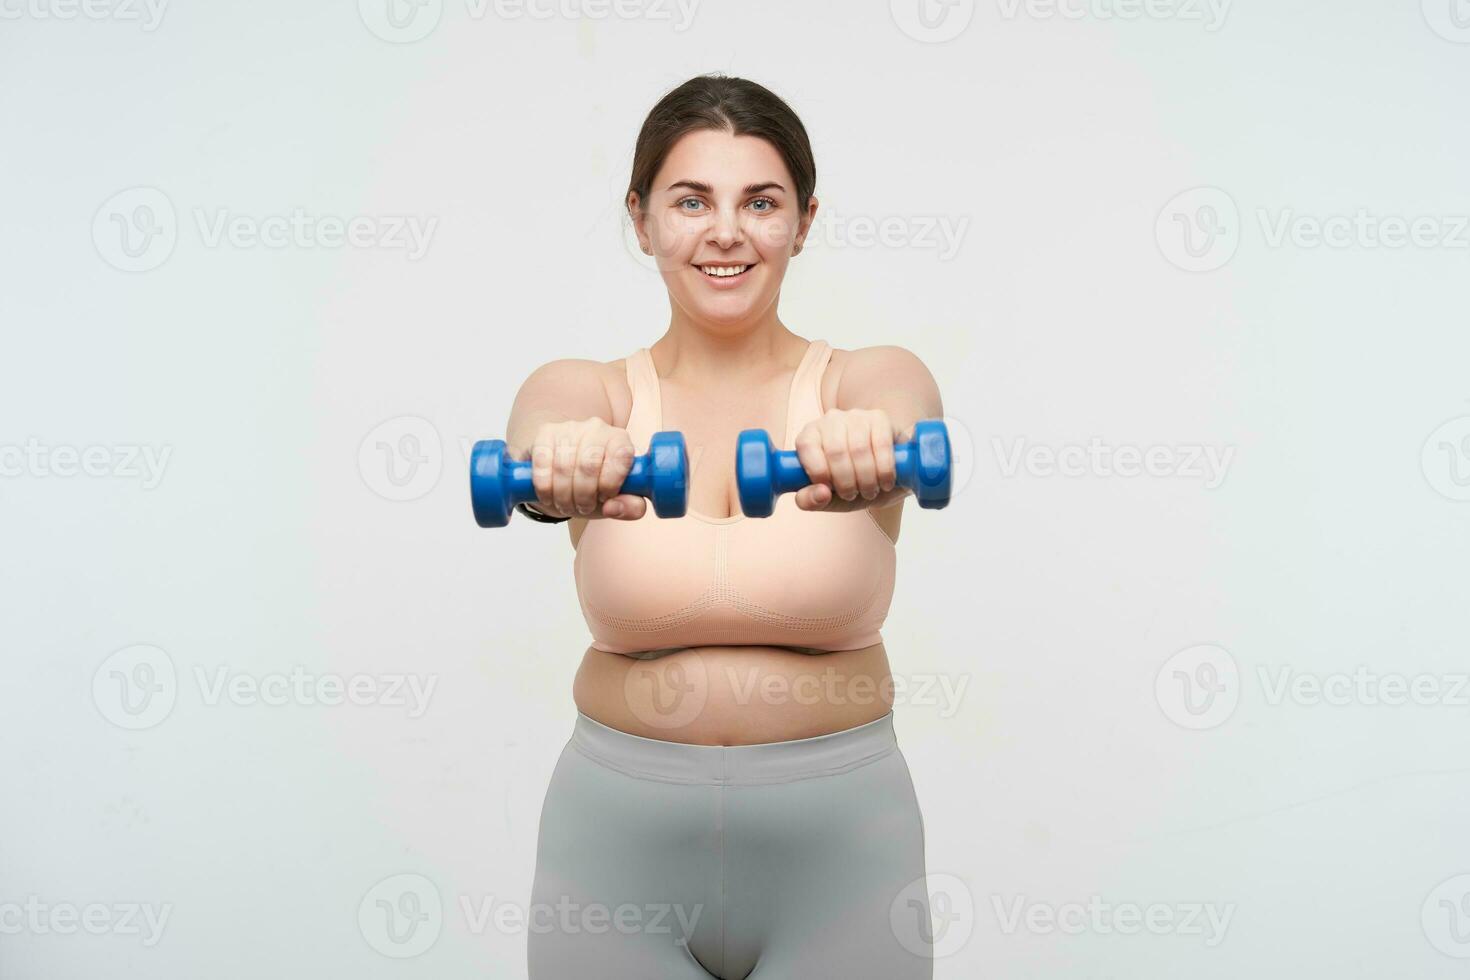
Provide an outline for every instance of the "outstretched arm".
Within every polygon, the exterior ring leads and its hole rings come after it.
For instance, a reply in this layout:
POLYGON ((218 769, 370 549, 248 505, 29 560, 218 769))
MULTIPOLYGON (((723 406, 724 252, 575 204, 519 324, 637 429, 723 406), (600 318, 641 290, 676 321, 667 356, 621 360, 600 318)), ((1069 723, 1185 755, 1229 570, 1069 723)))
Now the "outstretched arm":
POLYGON ((894 485, 893 443, 911 440, 916 421, 944 416, 938 386, 923 361, 904 347, 885 345, 859 349, 846 358, 839 378, 835 406, 803 428, 794 441, 799 460, 814 482, 796 493, 796 506, 806 510, 839 511, 886 507, 898 503, 912 491, 894 485))

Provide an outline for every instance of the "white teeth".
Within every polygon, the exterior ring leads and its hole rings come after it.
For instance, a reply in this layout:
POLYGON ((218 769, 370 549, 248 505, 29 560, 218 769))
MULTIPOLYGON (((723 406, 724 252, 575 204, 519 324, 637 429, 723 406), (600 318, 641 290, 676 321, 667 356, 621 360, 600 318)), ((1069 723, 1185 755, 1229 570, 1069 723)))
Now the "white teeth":
POLYGON ((747 265, 741 265, 739 266, 723 267, 709 266, 701 267, 705 274, 714 277, 722 278, 737 275, 747 270, 751 266, 747 265))

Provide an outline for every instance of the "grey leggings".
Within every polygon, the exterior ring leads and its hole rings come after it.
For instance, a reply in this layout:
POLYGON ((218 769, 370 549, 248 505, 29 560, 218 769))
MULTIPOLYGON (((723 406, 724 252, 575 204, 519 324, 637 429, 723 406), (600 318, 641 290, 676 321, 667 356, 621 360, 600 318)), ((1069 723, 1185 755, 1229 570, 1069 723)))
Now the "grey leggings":
POLYGON ((908 768, 895 740, 892 713, 866 725, 813 738, 740 746, 693 745, 640 737, 605 726, 578 712, 573 734, 556 764, 541 815, 528 934, 529 980, 923 980, 932 978, 929 902, 925 883, 923 824, 908 768))

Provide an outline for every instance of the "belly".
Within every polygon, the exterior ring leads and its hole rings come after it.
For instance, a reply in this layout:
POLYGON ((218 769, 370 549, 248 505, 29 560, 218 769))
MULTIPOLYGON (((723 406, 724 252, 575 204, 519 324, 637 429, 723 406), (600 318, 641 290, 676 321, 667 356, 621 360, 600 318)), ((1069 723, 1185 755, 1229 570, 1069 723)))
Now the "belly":
POLYGON ((710 745, 741 745, 809 738, 866 724, 887 714, 893 703, 892 683, 885 648, 879 644, 856 651, 800 652, 787 648, 752 646, 715 646, 680 649, 647 661, 588 647, 574 682, 573 697, 579 711, 606 726, 651 739, 710 745))

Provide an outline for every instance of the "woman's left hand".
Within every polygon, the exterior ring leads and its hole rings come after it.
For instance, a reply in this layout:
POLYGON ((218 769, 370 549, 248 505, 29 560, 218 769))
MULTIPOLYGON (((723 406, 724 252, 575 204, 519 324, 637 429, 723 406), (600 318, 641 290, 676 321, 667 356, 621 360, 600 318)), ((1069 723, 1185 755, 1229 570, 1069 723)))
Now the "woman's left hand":
POLYGON ((900 500, 910 491, 897 486, 893 449, 895 434, 890 419, 884 410, 832 409, 803 427, 796 437, 794 447, 800 462, 813 483, 795 493, 796 504, 802 510, 840 512, 887 506, 900 500))

